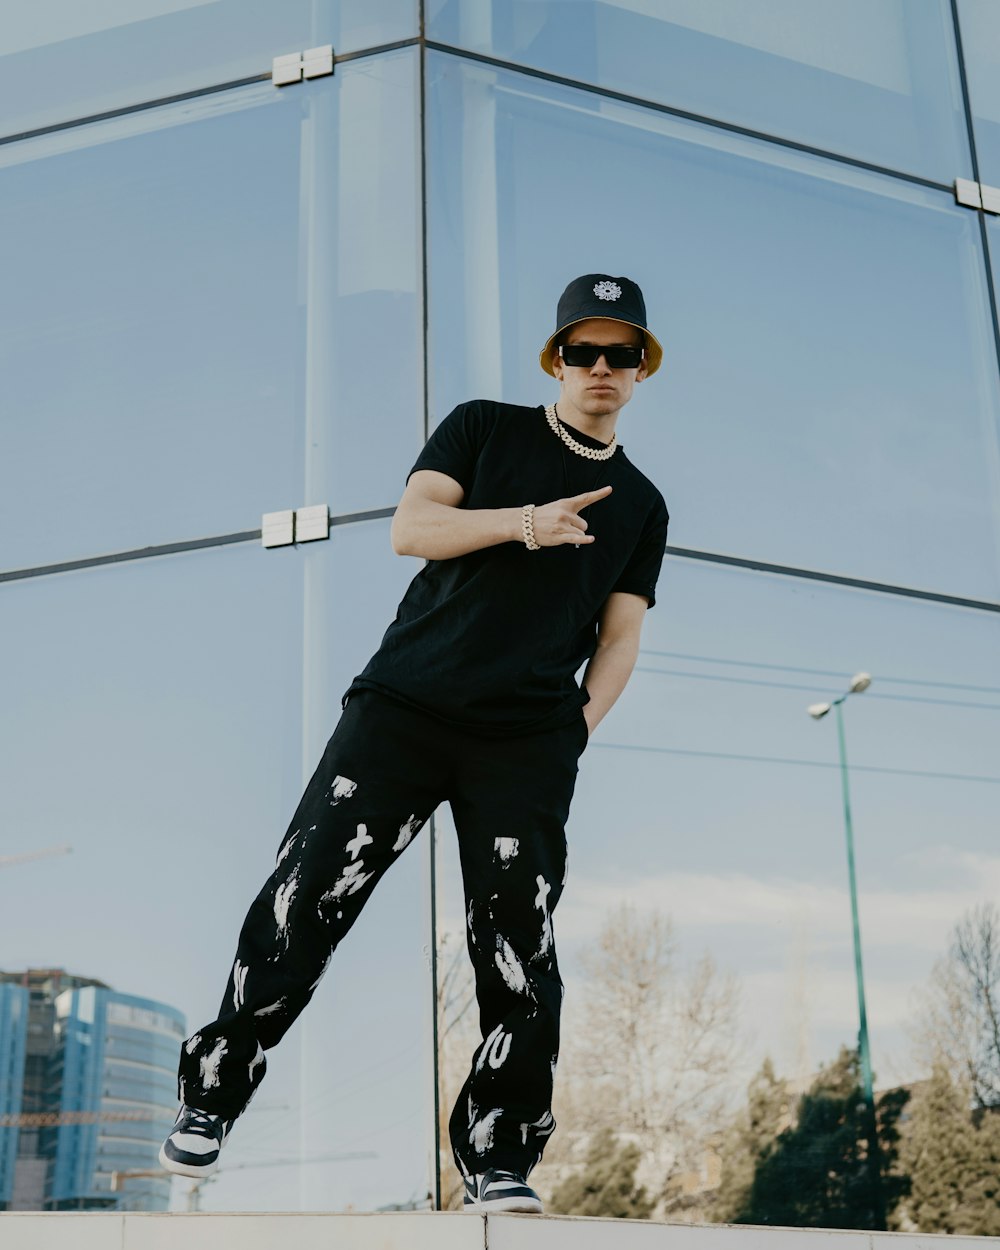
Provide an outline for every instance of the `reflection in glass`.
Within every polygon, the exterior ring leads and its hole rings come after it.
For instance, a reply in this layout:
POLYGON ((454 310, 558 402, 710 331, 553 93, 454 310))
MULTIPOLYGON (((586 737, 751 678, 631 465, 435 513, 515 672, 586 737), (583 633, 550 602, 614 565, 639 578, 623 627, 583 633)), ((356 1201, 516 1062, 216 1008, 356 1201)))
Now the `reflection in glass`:
POLYGON ((980 178, 988 185, 1000 187, 1000 10, 993 0, 957 0, 964 58, 968 81, 980 178))
MULTIPOLYGON (((856 1039, 858 1024, 836 725, 809 717, 807 705, 838 696, 859 669, 872 673, 871 688, 847 701, 845 721, 872 1056, 878 1089, 926 1075, 915 1067, 908 1031, 915 1008, 913 992, 923 984, 963 910, 1000 890, 996 813, 1000 790, 1000 653, 996 615, 667 557, 657 604, 646 616, 639 659, 625 692, 598 727, 583 755, 568 826, 569 873, 553 923, 566 994, 563 1054, 557 1074, 555 1116, 568 1134, 574 1123, 573 1103, 588 1093, 567 1085, 591 988, 580 960, 614 907, 630 902, 645 917, 658 908, 674 920, 679 966, 686 975, 704 952, 738 978, 745 1043, 730 1079, 737 1095, 768 1052, 782 1075, 804 1080, 856 1039)), ((438 917, 443 962, 463 931, 463 905, 453 826, 441 818, 438 917)), ((541 1189, 556 1183, 547 1155, 537 1178, 541 1189)), ((549 1148, 563 1151, 558 1128, 549 1148)))
POLYGON ((933 0, 917 5, 851 0, 832 5, 825 0, 771 0, 765 5, 749 5, 739 0, 575 0, 430 0, 427 14, 430 38, 871 162, 949 183, 970 168, 949 0, 933 0))
POLYGON ((0 313, 0 362, 5 380, 0 450, 0 569, 31 566, 161 543, 255 529, 265 512, 327 502, 334 514, 383 507, 423 441, 415 51, 407 50, 344 65, 335 76, 279 93, 268 85, 244 88, 0 148, 0 261, 12 298, 0 313))
MULTIPOLYGON (((230 974, 239 927, 273 860, 305 782, 337 721, 340 693, 374 648, 407 578, 406 561, 391 562, 387 519, 302 549, 270 551, 248 544, 9 584, 3 588, 5 644, 20 662, 6 668, 0 749, 7 766, 0 811, 11 855, 70 842, 73 854, 10 867, 4 906, 5 966, 51 966, 101 978, 120 991, 154 998, 179 1007, 193 1029, 215 1015, 230 974), (346 595, 361 563, 368 578, 365 592, 346 595), (321 582, 330 588, 326 598, 311 593, 321 582)), ((272 1054, 267 1080, 227 1145, 228 1165, 203 1195, 204 1210, 372 1208, 426 1197, 431 1119, 428 972, 423 951, 427 890, 419 848, 393 867, 339 952, 308 1010, 272 1054), (281 1160, 305 1160, 305 1166, 272 1166, 281 1160)))
POLYGON ((663 368, 637 390, 619 425, 620 442, 662 490, 672 514, 671 544, 993 600, 1000 598, 1000 398, 978 221, 950 195, 517 75, 435 53, 430 60, 429 186, 433 422, 463 399, 484 395, 532 405, 556 398, 537 362, 537 350, 553 329, 557 297, 572 276, 596 270, 631 276, 644 288, 651 326, 665 346, 663 368))
POLYGON ((270 72, 273 57, 331 43, 337 55, 405 38, 417 34, 417 0, 305 0, 282 0, 282 4, 247 4, 237 0, 110 0, 100 4, 81 5, 71 0, 52 0, 44 6, 6 4, 0 36, 0 117, 3 136, 270 72))
MULTIPOLYGON (((333 1139, 337 1151, 377 1151, 378 1159, 303 1170, 304 1209, 331 1209, 330 1184, 333 1174, 354 1203, 368 1209, 394 1202, 424 1204, 434 1185, 428 1170, 433 1157, 433 1065, 430 972, 429 856, 431 828, 429 823, 385 876, 333 960, 324 981, 330 990, 310 1004, 303 1065, 311 1109, 303 1131, 304 1155, 323 1154, 333 1139)), ((424 563, 416 558, 394 556, 389 535, 389 519, 334 527, 329 541, 298 549, 304 561, 306 615, 303 648, 304 785, 340 717, 342 695, 376 649, 410 580, 424 563)), ((393 504, 403 492, 399 482, 393 504)))

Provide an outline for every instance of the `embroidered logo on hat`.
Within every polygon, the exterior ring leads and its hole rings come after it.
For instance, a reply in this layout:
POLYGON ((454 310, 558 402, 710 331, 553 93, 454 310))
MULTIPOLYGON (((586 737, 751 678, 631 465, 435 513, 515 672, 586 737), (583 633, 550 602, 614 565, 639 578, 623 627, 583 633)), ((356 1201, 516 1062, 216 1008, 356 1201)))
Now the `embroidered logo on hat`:
POLYGON ((610 281, 599 281, 593 288, 595 294, 599 299, 607 301, 614 301, 620 298, 622 292, 621 288, 617 283, 610 281))

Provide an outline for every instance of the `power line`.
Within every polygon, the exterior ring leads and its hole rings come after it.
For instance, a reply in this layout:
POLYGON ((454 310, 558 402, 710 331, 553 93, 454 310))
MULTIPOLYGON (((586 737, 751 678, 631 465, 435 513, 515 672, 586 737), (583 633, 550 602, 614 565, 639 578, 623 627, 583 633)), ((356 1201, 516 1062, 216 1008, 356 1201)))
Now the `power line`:
MULTIPOLYGON (((358 1092, 357 1079, 390 1064, 396 1064, 398 1060, 412 1052, 421 1045, 419 1037, 402 1048, 357 1070, 341 1080, 336 1081, 321 1094, 310 1100, 309 1108, 310 1118, 358 1092), (350 1086, 346 1092, 340 1092, 350 1086)), ((301 1107, 295 1106, 280 1114, 266 1125, 258 1123, 251 1132, 240 1138, 240 1147, 251 1146, 256 1142, 273 1137, 295 1122, 294 1117, 302 1114, 301 1107)), ((362 1089, 368 1089, 375 1082, 369 1082, 362 1089)))
MULTIPOLYGON (((844 670, 830 670, 712 656, 642 648, 640 654, 716 664, 758 668, 791 673, 799 673, 848 680, 852 674, 844 670)), ((963 690, 993 694, 1000 694, 1000 687, 985 686, 962 683, 890 676, 879 674, 877 680, 881 682, 963 690)))
MULTIPOLYGON (((794 765, 827 769, 839 769, 839 762, 764 756, 666 747, 598 742, 590 743, 588 750, 595 748, 723 759, 747 762, 794 765)), ((928 770, 904 769, 851 763, 851 772, 864 772, 915 777, 1000 784, 1000 777, 939 772, 928 770)))
MULTIPOLYGON (((771 681, 763 679, 747 678, 718 674, 711 674, 636 665, 635 671, 683 677, 695 679, 772 688, 795 690, 817 693, 817 685, 809 685, 771 681)), ((972 708, 999 711, 1000 706, 964 700, 953 700, 921 696, 888 694, 876 692, 866 692, 866 698, 972 708)))

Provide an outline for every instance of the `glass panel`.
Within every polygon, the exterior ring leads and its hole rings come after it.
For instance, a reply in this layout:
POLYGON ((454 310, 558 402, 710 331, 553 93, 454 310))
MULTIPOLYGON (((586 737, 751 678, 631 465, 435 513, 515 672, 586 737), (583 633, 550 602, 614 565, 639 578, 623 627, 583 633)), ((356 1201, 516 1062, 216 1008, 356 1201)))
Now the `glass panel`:
MULTIPOLYGON (((2 586, 5 645, 22 660, 5 677, 0 747, 8 772, 0 799, 0 820, 11 856, 71 844, 73 854, 9 866, 4 909, 4 968, 61 967, 181 1010, 191 1031, 217 1014, 246 908, 273 867, 274 855, 303 789, 340 714, 339 697, 375 647, 412 573, 408 560, 390 560, 389 521, 337 528, 330 542, 270 553, 250 543, 2 586), (364 570, 364 590, 346 597, 338 586, 359 584, 364 570)), ((223 1172, 202 1194, 204 1210, 367 1208, 426 1197, 433 1111, 430 1080, 429 976, 425 957, 428 841, 425 835, 380 883, 307 1010, 270 1057, 267 1079, 231 1137, 223 1172), (304 1158, 307 1166, 277 1166, 304 1158)))
MULTIPOLYGON (((423 1206, 433 1191, 433 1057, 429 951, 431 942, 429 857, 431 829, 429 823, 385 877, 333 960, 326 978, 331 988, 310 1003, 307 1036, 304 1043, 305 1100, 309 1108, 301 1130, 302 1151, 318 1163, 300 1170, 300 1207, 312 1210, 344 1209, 348 1203, 367 1210, 391 1204, 423 1206), (331 1153, 370 1152, 373 1157, 322 1162, 331 1153)), ((307 613, 303 655, 305 760, 310 774, 341 714, 341 697, 378 646, 410 581, 424 561, 392 554, 389 519, 335 527, 329 543, 302 547, 307 613)), ((254 1208, 251 1172, 241 1182, 241 1201, 254 1208)))
POLYGON ((571 277, 597 269, 637 279, 645 291, 651 327, 665 345, 663 368, 637 390, 616 431, 630 456, 660 486, 672 515, 671 544, 996 601, 1000 596, 1000 397, 978 221, 948 194, 491 68, 436 53, 430 60, 429 180, 433 412, 438 420, 460 401, 482 395, 530 405, 557 398, 536 356, 554 326, 557 297, 571 277))
POLYGON ((0 439, 0 569, 31 566, 152 544, 259 528, 263 512, 327 502, 335 513, 388 506, 422 442, 422 315, 420 291, 416 52, 409 49, 345 65, 334 77, 278 93, 268 85, 240 89, 0 148, 0 268, 16 297, 0 313, 0 353, 6 414, 0 439), (390 354, 391 368, 376 364, 376 350, 390 354))
POLYGON ((43 6, 6 5, 0 36, 0 114, 4 136, 269 72, 274 57, 332 43, 337 55, 413 36, 417 33, 417 0, 380 0, 376 6, 365 0, 282 0, 281 4, 240 0, 105 0, 83 6, 71 0, 51 0, 43 6))
POLYGON ((989 251, 990 251, 994 285, 995 289, 1000 290, 1000 218, 986 213, 985 218, 989 251))
POLYGON ((833 6, 825 0, 771 0, 763 6, 741 0, 469 0, 429 0, 429 34, 434 39, 732 123, 949 183, 970 167, 949 0, 910 5, 893 0, 846 0, 833 6))
POLYGON ((1000 186, 1000 10, 992 0, 958 0, 959 21, 973 116, 977 154, 981 180, 991 186, 1000 186))
MULTIPOLYGON (((558 1127, 532 1180, 546 1197, 573 1155, 573 1138, 598 1124, 600 1097, 584 1068, 589 1044, 585 1017, 594 982, 581 963, 616 907, 630 902, 641 919, 657 910, 673 919, 677 972, 686 977, 705 952, 737 980, 741 1005, 731 1017, 743 1035, 722 1091, 743 1102, 748 1077, 769 1053, 781 1075, 803 1082, 857 1039, 858 1023, 844 822, 835 713, 813 721, 806 707, 844 695, 859 669, 873 675, 868 691, 848 697, 843 709, 872 1059, 878 1089, 922 1076, 907 1032, 916 1015, 916 997, 965 907, 997 895, 1000 871, 995 819, 1000 790, 1000 623, 996 615, 667 557, 657 606, 646 617, 638 663, 621 698, 597 728, 583 754, 568 825, 569 873, 553 925, 566 992, 555 1109, 558 1127)), ((443 959, 464 941, 464 910, 453 828, 442 821, 438 914, 443 959)), ((678 1132, 691 1128, 696 1143, 723 1124, 701 1101, 699 1112, 679 1115, 678 1132)), ((613 1059, 606 1065, 618 1094, 630 1084, 613 1059)), ((726 1036, 718 1020, 709 1033, 714 1045, 726 1036)), ((685 1091, 698 1087, 693 1065, 685 1091)))

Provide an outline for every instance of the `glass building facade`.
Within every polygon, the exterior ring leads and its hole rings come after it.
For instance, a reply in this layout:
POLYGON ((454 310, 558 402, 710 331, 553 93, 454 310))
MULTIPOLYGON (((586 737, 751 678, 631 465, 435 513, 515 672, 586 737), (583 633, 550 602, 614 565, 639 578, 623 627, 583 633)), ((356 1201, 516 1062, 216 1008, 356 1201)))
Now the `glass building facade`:
POLYGON ((187 1030, 184 1016, 173 1008, 151 1000, 90 986, 66 990, 55 1000, 56 1052, 50 1075, 53 1109, 66 1121, 48 1131, 47 1153, 51 1160, 44 1201, 46 1210, 113 1209, 160 1211, 168 1209, 171 1177, 147 1174, 159 1170, 158 1150, 176 1115, 176 1056, 187 1030), (72 1123, 75 1112, 101 1112, 109 1117, 92 1123, 72 1123))
MULTIPOLYGON (((555 923, 569 1007, 586 992, 579 956, 619 901, 669 912, 687 952, 707 952, 740 980, 749 1067, 768 1051, 784 1071, 809 1071, 858 1033, 836 730, 805 711, 868 670, 873 686, 844 708, 873 1065, 882 1086, 915 1075, 906 1040, 912 1001, 965 907, 1000 893, 1000 330, 1000 12, 990 0, 770 0, 343 0, 144 0, 128 7, 11 4, 0 37, 0 269, 9 297, 0 308, 0 616, 5 644, 0 820, 16 855, 68 840, 74 855, 7 868, 24 883, 4 909, 11 962, 76 960, 181 1007, 192 1024, 213 1017, 229 976, 239 926, 340 712, 340 696, 374 651, 420 561, 392 554, 389 521, 419 447, 457 402, 482 396, 533 405, 558 397, 536 361, 564 285, 580 272, 625 274, 640 282, 665 361, 620 416, 618 438, 668 502, 670 544, 632 680, 585 750, 569 825, 570 875, 555 923), (328 539, 263 547, 264 514, 328 505, 328 539), (330 44, 334 72, 276 87, 272 59, 330 44)), ((464 927, 451 812, 445 806, 377 890, 306 1013, 272 1057, 266 1084, 227 1146, 227 1165, 202 1196, 204 1209, 366 1209, 438 1198, 436 1104, 447 1100, 435 1054, 438 954, 464 927)))
POLYGON ((168 1210, 171 1180, 158 1163, 159 1147, 176 1113, 175 1069, 178 1046, 186 1034, 185 1016, 166 1004, 114 991, 105 983, 53 968, 33 968, 23 972, 0 973, 0 1210, 168 1210))
POLYGON ((0 1116, 7 1121, 0 1131, 0 1211, 9 1209, 13 1195, 20 1129, 16 1121, 22 1114, 23 1092, 28 1024, 29 997, 27 987, 9 983, 0 983, 0 1116))

